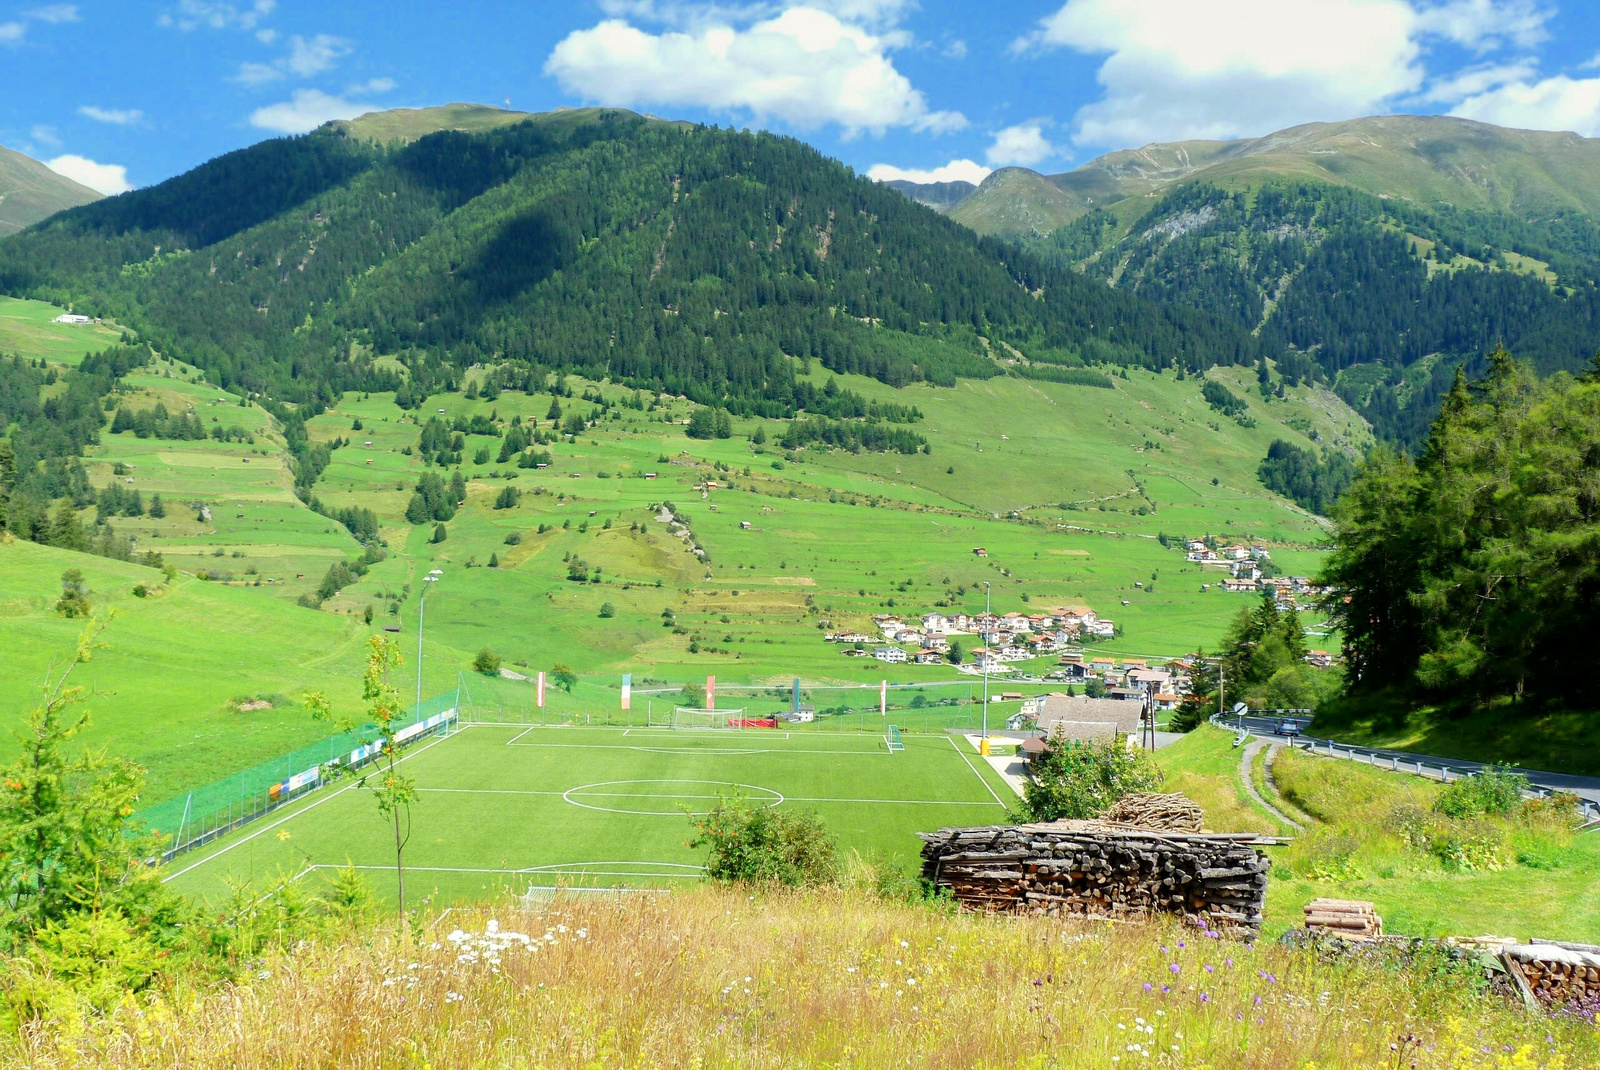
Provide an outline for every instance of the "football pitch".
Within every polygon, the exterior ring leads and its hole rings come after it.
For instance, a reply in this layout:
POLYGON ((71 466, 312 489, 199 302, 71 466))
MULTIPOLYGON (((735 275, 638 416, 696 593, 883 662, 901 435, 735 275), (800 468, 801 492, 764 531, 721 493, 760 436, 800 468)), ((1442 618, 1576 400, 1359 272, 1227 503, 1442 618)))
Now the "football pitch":
MULTIPOLYGON (((914 833, 946 826, 1000 821, 1016 794, 964 739, 944 732, 904 736, 904 750, 891 752, 882 736, 861 732, 583 727, 469 724, 408 750, 401 766, 419 787, 406 856, 407 902, 459 903, 542 887, 662 887, 703 877, 704 852, 688 849, 692 814, 707 812, 721 795, 736 794, 755 804, 816 811, 837 839, 842 852, 897 857, 909 871, 922 845, 914 833)), ((241 881, 265 893, 285 876, 316 886, 342 866, 356 865, 379 895, 394 899, 393 836, 368 790, 352 779, 333 784, 168 864, 168 881, 187 894, 216 901, 241 881)))

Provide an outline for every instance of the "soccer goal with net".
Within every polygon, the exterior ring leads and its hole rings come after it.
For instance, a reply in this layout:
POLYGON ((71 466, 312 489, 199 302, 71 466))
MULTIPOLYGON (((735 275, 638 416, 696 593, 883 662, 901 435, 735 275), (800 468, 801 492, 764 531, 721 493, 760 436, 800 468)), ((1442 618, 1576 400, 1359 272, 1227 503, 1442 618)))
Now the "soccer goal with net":
POLYGON ((901 736, 901 732, 897 726, 889 725, 885 740, 888 751, 892 753, 904 750, 904 746, 901 736))
POLYGON ((742 729, 748 726, 744 708, 724 709, 710 709, 678 706, 674 708, 669 718, 658 715, 652 715, 652 726, 685 729, 742 729))

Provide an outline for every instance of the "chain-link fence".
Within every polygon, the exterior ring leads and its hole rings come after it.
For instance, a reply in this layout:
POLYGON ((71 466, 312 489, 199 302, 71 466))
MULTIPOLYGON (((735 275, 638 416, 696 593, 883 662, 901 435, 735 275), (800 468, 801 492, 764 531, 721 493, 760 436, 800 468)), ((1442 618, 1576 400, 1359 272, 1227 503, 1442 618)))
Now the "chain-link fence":
MULTIPOLYGON (((259 818, 319 786, 330 772, 329 765, 348 770, 362 765, 378 754, 376 725, 369 725, 333 736, 141 810, 133 817, 163 839, 163 857, 168 859, 259 818)), ((397 725, 397 737, 403 746, 445 728, 456 719, 457 692, 448 692, 424 701, 397 725)))

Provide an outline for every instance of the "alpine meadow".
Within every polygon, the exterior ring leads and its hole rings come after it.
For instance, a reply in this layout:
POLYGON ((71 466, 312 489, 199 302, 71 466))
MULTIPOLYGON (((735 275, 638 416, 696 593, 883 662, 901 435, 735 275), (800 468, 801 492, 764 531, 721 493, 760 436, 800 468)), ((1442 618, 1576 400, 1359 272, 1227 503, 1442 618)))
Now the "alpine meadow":
MULTIPOLYGON (((0 1065, 39 1067, 924 1067, 1569 1070, 1600 1064, 1600 709, 1591 680, 1600 591, 1600 139, 1446 116, 1295 119, 1349 108, 1262 99, 1256 118, 1183 124, 1153 75, 1138 117, 1110 121, 1125 55, 1113 52, 1075 118, 1021 120, 942 169, 851 166, 914 137, 961 139, 994 88, 940 111, 894 65, 958 62, 970 45, 928 35, 915 4, 724 9, 605 4, 606 21, 553 43, 542 75, 579 107, 367 107, 398 88, 345 31, 292 33, 278 4, 177 4, 154 15, 161 38, 222 48, 228 91, 261 100, 221 133, 200 110, 79 103, 0 148, 0 950, 0 1065), (1050 173, 1075 150, 1136 129, 1183 133, 1050 173), (143 146, 134 172, 80 155, 85 130, 143 146), (755 73, 732 104, 703 101, 742 63, 755 73), (584 82, 609 48, 629 62, 584 82), (826 74, 854 49, 878 61, 826 74)), ((1505 6, 1394 3, 1439 96, 1438 48, 1545 47, 1534 30, 1468 33, 1505 6)), ((1023 66, 1056 47, 1087 63, 1099 4, 1069 0, 1056 16, 989 50, 1023 66)), ((34 64, 62 26, 90 32, 89 6, 49 5, 0 23, 0 56, 34 64)), ((481 41, 457 74, 494 66, 498 32, 463 10, 481 41)), ((404 10, 378 33, 421 32, 404 10)))

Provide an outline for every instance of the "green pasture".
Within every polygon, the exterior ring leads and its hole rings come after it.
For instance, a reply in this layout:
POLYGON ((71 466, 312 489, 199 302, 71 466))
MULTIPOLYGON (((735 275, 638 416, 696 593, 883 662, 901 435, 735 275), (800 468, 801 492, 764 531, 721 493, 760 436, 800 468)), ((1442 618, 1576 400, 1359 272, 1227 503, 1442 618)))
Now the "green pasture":
POLYGON ((170 590, 157 570, 19 541, 0 544, 0 715, 0 756, 8 762, 17 745, 11 733, 39 700, 41 683, 67 666, 85 621, 61 618, 54 609, 64 569, 82 570, 96 614, 116 611, 101 639, 105 646, 74 671, 73 682, 84 687, 92 721, 76 742, 132 759, 148 769, 145 801, 157 801, 329 734, 328 726, 314 721, 298 701, 306 690, 323 690, 345 711, 357 700, 367 630, 348 618, 319 613, 249 591, 181 576, 170 590), (276 707, 241 714, 230 705, 233 699, 276 695, 276 707), (143 599, 132 594, 135 585, 145 585, 149 593, 143 599))
POLYGON ((1469 868, 1447 866, 1407 844, 1402 825, 1428 813, 1442 786, 1426 779, 1299 751, 1277 755, 1270 782, 1258 769, 1258 790, 1290 814, 1315 811, 1302 831, 1287 828, 1247 798, 1232 732, 1204 726, 1156 753, 1166 779, 1163 791, 1182 791, 1204 807, 1207 828, 1290 836, 1290 843, 1266 849, 1274 864, 1266 906, 1267 928, 1278 931, 1301 924, 1305 904, 1318 897, 1371 900, 1385 920, 1386 932, 1423 936, 1490 934, 1590 942, 1600 939, 1600 907, 1593 898, 1593 874, 1600 870, 1600 835, 1553 830, 1530 820, 1480 818, 1464 827, 1466 836, 1505 842, 1496 863, 1469 868))
POLYGON ((35 359, 43 358, 57 365, 76 366, 87 353, 96 352, 117 343, 121 331, 109 325, 87 324, 73 325, 53 323, 54 318, 64 313, 62 308, 44 302, 0 296, 0 353, 21 355, 35 359))
MULTIPOLYGON (((407 854, 409 900, 428 896, 436 903, 469 901, 536 886, 662 886, 700 878, 704 857, 685 845, 692 832, 688 812, 706 812, 722 794, 738 794, 751 801, 818 812, 845 851, 885 856, 910 870, 921 846, 914 833, 954 824, 984 824, 1001 818, 1015 794, 962 741, 942 733, 906 737, 904 751, 890 753, 879 735, 746 730, 597 729, 509 725, 472 725, 417 746, 403 761, 419 789, 407 854)), ((394 894, 392 840, 366 788, 349 781, 330 786, 221 840, 173 860, 168 878, 177 889, 199 897, 221 897, 233 880, 265 886, 280 873, 316 879, 343 865, 356 864, 386 897, 394 894)))

